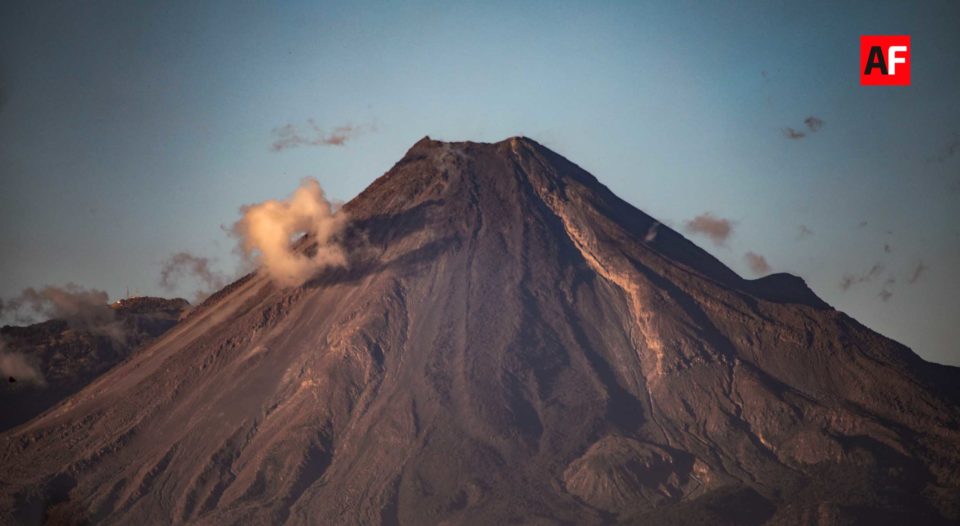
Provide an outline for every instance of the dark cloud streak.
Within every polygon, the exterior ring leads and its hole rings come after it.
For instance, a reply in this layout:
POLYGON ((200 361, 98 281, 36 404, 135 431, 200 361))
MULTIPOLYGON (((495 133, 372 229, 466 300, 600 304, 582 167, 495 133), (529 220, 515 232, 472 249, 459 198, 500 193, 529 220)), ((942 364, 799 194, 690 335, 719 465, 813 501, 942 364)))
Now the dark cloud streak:
POLYGON ((823 120, 815 116, 810 116, 804 120, 804 125, 808 128, 810 132, 815 133, 819 131, 825 124, 823 120))
POLYGON ((318 126, 313 119, 309 119, 306 126, 302 128, 292 124, 287 124, 272 131, 275 139, 270 148, 273 152, 280 152, 287 149, 303 146, 343 146, 349 141, 365 130, 361 127, 356 125, 345 125, 339 126, 328 132, 318 126))
POLYGON ((782 130, 785 137, 792 140, 799 140, 807 137, 808 133, 817 133, 824 127, 825 121, 818 117, 812 115, 803 120, 805 126, 809 132, 807 132, 790 127, 786 127, 782 130))
POLYGON ((908 280, 908 284, 913 284, 917 283, 926 272, 929 268, 921 260, 914 268, 908 280))
POLYGON ((943 163, 960 153, 960 136, 954 135, 938 152, 938 153, 926 160, 931 163, 943 163))
POLYGON ((796 130, 791 127, 785 127, 783 130, 784 135, 789 139, 794 140, 798 140, 806 137, 806 133, 796 130))
POLYGON ((870 282, 881 274, 885 268, 882 264, 876 263, 865 273, 858 275, 848 273, 843 276, 840 285, 841 289, 845 291, 850 289, 854 285, 870 282))

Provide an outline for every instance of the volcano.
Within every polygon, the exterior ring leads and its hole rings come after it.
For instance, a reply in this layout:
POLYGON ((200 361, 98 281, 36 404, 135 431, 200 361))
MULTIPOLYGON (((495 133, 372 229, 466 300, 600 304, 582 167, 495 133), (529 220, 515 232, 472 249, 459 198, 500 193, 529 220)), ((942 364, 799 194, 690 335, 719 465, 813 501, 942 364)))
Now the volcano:
MULTIPOLYGON (((161 337, 40 417, 0 435, 0 523, 59 521, 113 524, 800 524, 952 523, 960 518, 960 371, 931 363, 825 304, 797 277, 779 273, 756 280, 744 279, 679 234, 620 199, 581 168, 527 137, 492 144, 422 139, 392 169, 343 207, 350 220, 342 241, 350 258, 348 267, 323 270, 300 287, 279 287, 262 272, 248 275, 211 297, 161 337)), ((308 237, 297 246, 307 252, 314 249, 308 237)))

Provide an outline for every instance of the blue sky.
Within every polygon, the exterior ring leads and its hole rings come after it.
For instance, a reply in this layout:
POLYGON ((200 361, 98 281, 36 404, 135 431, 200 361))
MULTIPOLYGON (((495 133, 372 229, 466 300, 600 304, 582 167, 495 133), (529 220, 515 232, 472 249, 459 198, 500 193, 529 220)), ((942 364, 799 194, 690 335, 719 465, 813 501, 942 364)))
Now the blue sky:
POLYGON ((960 3, 851 3, 615 3, 583 2, 382 3, 88 2, 4 2, 0 15, 0 297, 11 297, 24 287, 74 282, 121 296, 126 288, 148 294, 168 294, 157 283, 162 260, 181 249, 212 258, 224 273, 237 269, 234 241, 222 229, 237 219, 239 205, 287 195, 304 175, 316 177, 332 197, 347 201, 390 167, 418 138, 491 141, 526 134, 583 166, 623 198, 675 228, 705 211, 733 221, 734 231, 723 247, 693 234, 693 239, 743 275, 753 275, 742 257, 748 250, 764 255, 774 270, 800 274, 828 302, 933 361, 960 365, 960 31, 960 3), (912 38, 912 86, 905 88, 859 86, 857 59, 860 34, 909 34, 912 38), (276 129, 291 124, 305 130, 309 119, 328 131, 346 125, 360 127, 342 146, 307 146, 271 151, 276 129), (784 127, 801 130, 810 115, 824 120, 823 129, 796 141, 785 137, 784 127), (843 290, 844 275, 867 276, 874 266, 883 269, 843 290))

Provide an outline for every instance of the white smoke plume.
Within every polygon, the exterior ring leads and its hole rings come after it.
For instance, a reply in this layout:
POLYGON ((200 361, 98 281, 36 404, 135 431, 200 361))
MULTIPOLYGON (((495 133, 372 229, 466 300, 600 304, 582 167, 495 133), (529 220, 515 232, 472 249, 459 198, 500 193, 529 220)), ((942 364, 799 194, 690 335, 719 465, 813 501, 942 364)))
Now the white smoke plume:
POLYGON ((16 382, 34 383, 39 386, 44 386, 46 383, 42 373, 39 369, 28 357, 21 353, 6 352, 4 343, 0 340, 0 380, 5 382, 11 379, 16 382))
POLYGON ((347 266, 346 252, 337 240, 347 221, 346 215, 327 200, 320 185, 315 179, 306 178, 287 200, 268 200, 261 203, 242 207, 242 218, 233 225, 231 232, 239 238, 239 246, 244 255, 263 267, 270 277, 283 286, 299 286, 322 268, 347 266), (293 246, 294 240, 304 233, 317 243, 316 253, 311 256, 293 246))

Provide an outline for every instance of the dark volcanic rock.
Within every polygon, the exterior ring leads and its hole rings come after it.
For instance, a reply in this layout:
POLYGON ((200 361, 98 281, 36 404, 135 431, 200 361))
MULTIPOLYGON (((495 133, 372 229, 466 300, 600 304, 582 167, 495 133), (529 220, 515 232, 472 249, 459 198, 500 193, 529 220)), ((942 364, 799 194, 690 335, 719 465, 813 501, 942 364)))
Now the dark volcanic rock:
POLYGON ((86 323, 78 326, 65 320, 54 319, 28 326, 6 326, 0 329, 0 339, 3 343, 4 352, 17 354, 39 373, 40 379, 8 377, 8 383, 17 385, 0 385, 0 404, 3 408, 0 418, 0 431, 20 424, 41 413, 88 384, 94 379, 130 355, 133 350, 163 333, 175 324, 189 306, 186 300, 139 297, 119 301, 102 309, 107 313, 96 326, 86 323))
POLYGON ((171 331, 44 416, 0 437, 0 509, 8 521, 32 522, 67 516, 105 523, 300 524, 588 524, 617 522, 666 524, 945 523, 960 518, 958 370, 924 362, 910 350, 867 329, 819 300, 799 278, 783 275, 746 281, 683 237, 661 225, 654 241, 643 240, 654 222, 567 160, 528 139, 514 138, 495 144, 418 142, 398 164, 345 207, 352 220, 345 241, 352 256, 349 268, 324 271, 302 287, 279 289, 263 275, 250 275, 217 294, 171 331))

